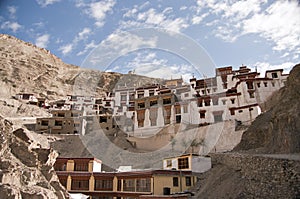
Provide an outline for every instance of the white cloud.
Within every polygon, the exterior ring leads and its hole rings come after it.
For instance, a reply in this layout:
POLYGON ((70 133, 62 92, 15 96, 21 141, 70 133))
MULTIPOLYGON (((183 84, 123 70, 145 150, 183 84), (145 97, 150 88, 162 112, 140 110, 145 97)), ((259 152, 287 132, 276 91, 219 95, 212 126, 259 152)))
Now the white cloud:
POLYGON ((84 50, 81 51, 77 53, 77 56, 83 55, 84 54, 89 50, 97 47, 99 45, 95 44, 95 42, 93 39, 91 42, 85 45, 84 50))
POLYGON ((36 46, 40 47, 41 48, 47 48, 48 42, 49 44, 50 35, 48 34, 43 34, 45 35, 40 35, 42 36, 37 37, 35 42, 36 46))
MULTIPOLYGON (((196 2, 198 3, 197 14, 204 9, 208 9, 208 13, 210 13, 210 18, 213 18, 212 22, 206 23, 207 26, 215 25, 217 28, 212 31, 215 36, 227 42, 233 42, 241 36, 251 34, 255 34, 273 43, 273 50, 278 51, 294 51, 297 55, 300 50, 300 7, 297 1, 285 1, 281 0, 268 2, 267 0, 230 1, 224 1, 210 0, 204 1, 200 0, 196 2)), ((195 15, 191 21, 196 25, 199 19, 195 15)))
POLYGON ((38 4, 42 7, 47 7, 47 6, 55 3, 61 1, 59 0, 36 0, 38 4))
POLYGON ((260 76, 263 77, 265 76, 265 72, 268 70, 281 69, 283 69, 286 74, 290 72, 290 70, 297 64, 292 62, 287 62, 280 64, 273 64, 275 65, 265 62, 258 62, 253 65, 252 70, 255 70, 255 66, 258 72, 260 72, 260 76))
POLYGON ((279 51, 284 50, 288 50, 292 51, 300 48, 300 12, 300 7, 298 6, 296 1, 277 1, 271 5, 267 8, 265 12, 259 13, 248 19, 243 22, 243 34, 256 33, 268 40, 272 41, 276 44, 272 49, 279 51))
POLYGON ((78 38, 77 36, 78 40, 83 40, 87 38, 91 33, 91 29, 89 28, 85 28, 80 32, 78 34, 78 38))
POLYGON ((73 44, 68 44, 61 46, 59 49, 59 51, 61 51, 63 55, 66 55, 72 52, 73 48, 73 44))
POLYGON ((18 31, 22 26, 17 22, 5 21, 7 22, 2 23, 1 28, 2 29, 9 29, 14 32, 14 33, 18 31))
POLYGON ((208 17, 208 13, 204 13, 206 14, 203 14, 199 16, 195 15, 196 16, 193 16, 192 20, 192 24, 200 24, 201 20, 202 22, 203 20, 207 15, 208 17))
POLYGON ((15 6, 8 6, 7 8, 11 18, 14 19, 16 18, 17 7, 15 6))
POLYGON ((126 12, 123 16, 125 19, 130 18, 129 20, 121 21, 120 24, 120 28, 122 29, 133 28, 160 28, 167 29, 173 32, 179 32, 188 27, 189 25, 186 19, 180 17, 176 18, 173 16, 169 16, 169 14, 174 11, 173 10, 172 8, 167 8, 160 12, 153 8, 151 8, 146 11, 140 12, 138 8, 136 7, 135 6, 134 10, 130 10, 126 12))
POLYGON ((102 1, 91 3, 89 6, 89 11, 88 11, 91 17, 92 17, 96 20, 95 25, 99 27, 101 27, 104 25, 106 16, 107 14, 108 13, 112 11, 113 7, 115 4, 116 3, 115 0, 104 0, 106 1, 102 1))
POLYGON ((100 45, 103 47, 101 48, 107 49, 111 51, 115 51, 122 55, 127 53, 128 52, 141 48, 143 46, 150 46, 155 47, 156 45, 156 38, 151 38, 148 40, 145 39, 136 35, 125 32, 116 32, 109 35, 106 40, 103 40, 100 45))

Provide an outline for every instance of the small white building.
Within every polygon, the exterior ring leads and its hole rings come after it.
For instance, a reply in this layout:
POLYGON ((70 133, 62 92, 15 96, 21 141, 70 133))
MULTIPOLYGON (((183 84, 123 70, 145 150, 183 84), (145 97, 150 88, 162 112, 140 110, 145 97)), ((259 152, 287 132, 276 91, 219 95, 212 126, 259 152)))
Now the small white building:
POLYGON ((191 171, 197 173, 202 173, 207 171, 212 168, 210 167, 212 166, 210 157, 206 157, 195 154, 183 154, 183 155, 175 157, 173 157, 165 158, 163 161, 163 169, 166 170, 174 170, 191 171))

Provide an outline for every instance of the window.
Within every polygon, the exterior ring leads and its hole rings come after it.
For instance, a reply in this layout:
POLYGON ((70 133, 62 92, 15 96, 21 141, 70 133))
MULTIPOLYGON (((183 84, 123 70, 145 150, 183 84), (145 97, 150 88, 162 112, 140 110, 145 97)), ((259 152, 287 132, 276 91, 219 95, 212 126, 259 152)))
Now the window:
POLYGON ((186 158, 178 158, 178 169, 188 169, 189 167, 189 162, 188 157, 184 157, 186 158))
POLYGON ((62 126, 63 122, 62 124, 62 121, 55 120, 55 126, 62 126))
POLYGON ((145 108, 145 103, 144 102, 140 102, 139 104, 138 102, 138 108, 145 108))
POLYGON ((143 178, 141 179, 136 179, 136 191, 139 192, 151 192, 151 182, 150 178, 143 178))
POLYGON ((203 100, 198 100, 198 107, 202 107, 203 105, 203 100))
POLYGON ((42 120, 41 125, 44 126, 48 126, 48 121, 46 120, 42 120))
POLYGON ((71 190, 89 190, 89 180, 79 180, 73 179, 72 182, 71 186, 71 190))
POLYGON ((247 88, 249 89, 253 89, 253 83, 251 82, 247 82, 247 88))
POLYGON ((254 98, 254 92, 249 92, 249 96, 250 98, 254 98))
POLYGON ((217 88, 213 88, 213 92, 216 92, 217 90, 217 88))
POLYGON ((271 82, 272 86, 275 87, 275 82, 271 82))
POLYGON ((167 167, 172 167, 172 160, 167 160, 166 163, 167 163, 167 167))
POLYGON ((166 98, 164 99, 163 100, 163 104, 171 104, 171 98, 166 98))
POLYGON ((125 179, 123 183, 123 190, 126 191, 133 191, 134 193, 135 189, 135 180, 133 179, 125 179))
POLYGON ((184 113, 188 113, 188 106, 186 105, 183 106, 183 111, 184 113))
POLYGON ((205 118, 205 112, 207 111, 203 110, 201 111, 200 109, 200 117, 201 119, 205 118))
POLYGON ((235 115, 235 110, 231 109, 230 110, 231 115, 235 115))
POLYGON ((261 82, 257 83, 257 87, 260 88, 260 83, 261 82))
POLYGON ((75 162, 74 171, 88 171, 88 162, 75 162))
POLYGON ((173 185, 174 187, 178 187, 179 183, 178 181, 178 177, 173 177, 173 185))
POLYGON ((205 106, 210 106, 210 99, 207 99, 205 100, 204 101, 205 106))
POLYGON ((157 100, 151 100, 150 102, 150 106, 153 106, 157 105, 157 100))
POLYGON ((103 116, 100 116, 99 121, 101 123, 107 123, 107 117, 103 116))
POLYGON ((190 176, 186 176, 185 178, 186 182, 186 186, 191 186, 192 185, 191 182, 191 177, 190 176))
POLYGON ((140 98, 144 97, 144 93, 138 93, 138 98, 140 98))
POLYGON ((223 105, 226 105, 226 100, 224 98, 222 101, 223 105))
POLYGON ((254 108, 249 108, 249 111, 252 111, 253 109, 254 108))
POLYGON ((218 98, 213 98, 213 99, 212 102, 213 100, 213 105, 218 105, 218 98))
POLYGON ((127 99, 127 95, 121 95, 121 101, 126 101, 127 99))
POLYGON ((117 183, 117 191, 121 191, 122 180, 119 179, 117 183))
POLYGON ((236 103, 235 102, 235 99, 233 98, 231 99, 230 99, 232 104, 236 103))
POLYGON ((114 190, 113 189, 113 180, 109 179, 97 180, 96 178, 95 183, 94 187, 96 191, 97 190, 110 191, 114 190))
POLYGON ((278 74, 274 72, 273 74, 272 72, 272 78, 278 78, 278 74))
POLYGON ((240 113, 241 113, 244 111, 242 110, 237 111, 240 113))
POLYGON ((154 90, 150 90, 149 92, 149 96, 154 96, 154 90))
POLYGON ((210 93, 210 89, 207 89, 207 93, 210 93))
POLYGON ((65 114, 63 113, 58 113, 58 115, 56 116, 61 117, 65 117, 65 114))
POLYGON ((264 86, 267 87, 268 85, 268 83, 266 82, 264 82, 264 86))

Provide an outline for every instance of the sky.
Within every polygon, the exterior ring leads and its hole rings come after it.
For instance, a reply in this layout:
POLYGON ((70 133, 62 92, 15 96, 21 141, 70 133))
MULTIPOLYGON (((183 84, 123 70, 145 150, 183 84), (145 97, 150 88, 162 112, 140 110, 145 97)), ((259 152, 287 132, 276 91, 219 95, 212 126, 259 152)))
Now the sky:
POLYGON ((87 68, 125 73, 131 71, 138 74, 169 79, 183 77, 186 81, 193 75, 199 78, 215 76, 215 67, 231 66, 237 70, 242 64, 259 71, 263 77, 266 70, 282 68, 287 74, 294 65, 300 62, 300 1, 293 0, 287 1, 248 0, 244 1, 194 0, 185 1, 179 0, 153 0, 149 1, 133 0, 5 0, 0 0, 0 33, 12 35, 20 39, 34 44, 39 47, 47 49, 67 63, 87 68))

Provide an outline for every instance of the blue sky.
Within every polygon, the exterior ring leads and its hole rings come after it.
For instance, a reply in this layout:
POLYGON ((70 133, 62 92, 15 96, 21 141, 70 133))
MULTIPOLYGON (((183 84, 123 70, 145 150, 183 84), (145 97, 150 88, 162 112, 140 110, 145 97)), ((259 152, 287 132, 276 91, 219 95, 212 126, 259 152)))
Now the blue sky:
POLYGON ((284 68, 287 73, 300 59, 300 8, 299 1, 270 1, 264 0, 228 1, 208 0, 204 1, 160 0, 147 1, 133 0, 103 0, 99 1, 77 0, 1 0, 0 5, 0 29, 1 33, 9 34, 47 49, 67 63, 75 65, 109 71, 126 72, 132 70, 139 74, 168 78, 181 76, 187 79, 194 74, 196 77, 214 76, 214 67, 231 66, 237 68, 243 64, 264 73, 267 69, 284 68))

